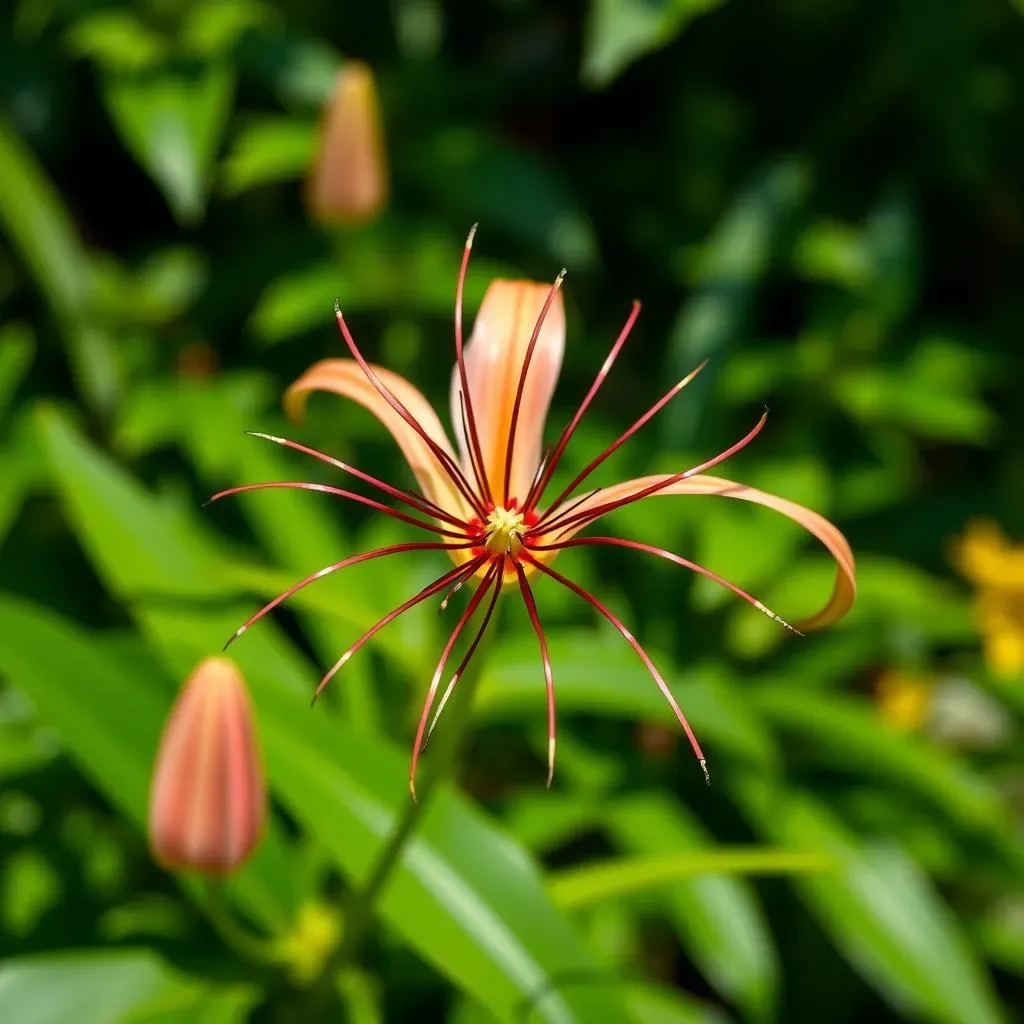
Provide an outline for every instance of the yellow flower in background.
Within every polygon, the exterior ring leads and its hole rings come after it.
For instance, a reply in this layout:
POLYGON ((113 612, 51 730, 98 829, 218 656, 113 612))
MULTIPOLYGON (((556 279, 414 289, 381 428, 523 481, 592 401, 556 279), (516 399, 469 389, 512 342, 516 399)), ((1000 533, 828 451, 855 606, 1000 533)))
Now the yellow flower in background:
POLYGON ((997 524, 989 520, 980 520, 969 523, 954 552, 957 569, 976 587, 975 618, 982 637, 985 661, 994 674, 1008 678, 1018 676, 1024 671, 1024 546, 1010 543, 997 524))
POLYGON ((320 132, 319 147, 307 185, 307 203, 314 216, 323 223, 333 226, 348 226, 372 220, 385 205, 388 193, 387 165, 376 82, 371 68, 357 62, 347 62, 338 73, 334 93, 325 110, 320 132))
POLYGON ((915 673, 888 667, 878 679, 875 686, 878 715, 886 725, 898 732, 915 732, 921 729, 927 720, 932 703, 933 687, 931 678, 921 673, 915 673))

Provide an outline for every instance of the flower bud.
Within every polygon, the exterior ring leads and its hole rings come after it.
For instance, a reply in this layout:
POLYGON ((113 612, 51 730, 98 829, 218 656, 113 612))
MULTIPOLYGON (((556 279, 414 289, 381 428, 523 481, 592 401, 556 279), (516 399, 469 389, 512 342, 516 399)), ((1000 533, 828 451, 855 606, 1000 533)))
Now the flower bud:
POLYGON ((307 202, 314 216, 328 225, 353 225, 371 220, 386 203, 388 189, 386 161, 375 78, 369 67, 357 62, 346 62, 338 74, 334 94, 327 107, 322 124, 318 151, 307 187, 307 202))
POLYGON ((266 814, 266 795, 250 701, 244 681, 234 662, 225 657, 210 657, 201 662, 186 681, 170 713, 160 743, 150 792, 149 839, 154 858, 166 867, 223 875, 235 870, 253 851, 261 839, 266 814))

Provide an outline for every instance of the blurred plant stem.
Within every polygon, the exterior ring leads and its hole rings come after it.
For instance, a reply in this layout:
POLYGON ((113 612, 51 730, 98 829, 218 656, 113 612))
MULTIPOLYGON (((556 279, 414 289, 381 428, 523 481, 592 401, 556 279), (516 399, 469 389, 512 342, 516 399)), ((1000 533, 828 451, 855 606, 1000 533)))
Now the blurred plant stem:
POLYGON ((281 966, 282 959, 276 942, 258 937, 241 924, 230 907, 229 901, 225 898, 224 883, 219 879, 208 879, 205 888, 205 898, 204 905, 208 920, 225 944, 242 958, 266 965, 281 966))
MULTIPOLYGON (((438 788, 453 775, 463 736, 500 617, 501 603, 499 599, 490 624, 448 704, 446 721, 439 723, 432 746, 432 757, 424 763, 423 782, 417 785, 417 799, 409 798, 365 883, 353 893, 345 914, 345 937, 335 966, 347 967, 354 962, 372 922, 377 903, 408 844, 413 838, 438 788)), ((449 661, 449 665, 458 665, 468 644, 459 644, 449 661)), ((463 633, 473 637, 473 631, 468 628, 463 633)))

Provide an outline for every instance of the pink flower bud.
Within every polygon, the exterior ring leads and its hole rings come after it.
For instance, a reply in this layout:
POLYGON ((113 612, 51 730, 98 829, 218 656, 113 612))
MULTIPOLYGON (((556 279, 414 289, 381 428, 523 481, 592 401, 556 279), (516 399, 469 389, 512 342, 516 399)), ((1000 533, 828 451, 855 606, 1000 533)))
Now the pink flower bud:
POLYGON ((210 657, 201 662, 186 681, 172 709, 162 735, 151 786, 149 823, 150 845, 154 858, 166 867, 193 870, 216 875, 231 873, 252 853, 261 839, 266 813, 266 795, 251 707, 245 683, 234 662, 225 657, 210 657))
POLYGON ((357 62, 347 62, 338 74, 334 94, 326 109, 321 128, 319 148, 308 184, 307 200, 314 217, 331 225, 353 225, 371 220, 386 203, 388 188, 386 161, 376 83, 371 68, 357 62))

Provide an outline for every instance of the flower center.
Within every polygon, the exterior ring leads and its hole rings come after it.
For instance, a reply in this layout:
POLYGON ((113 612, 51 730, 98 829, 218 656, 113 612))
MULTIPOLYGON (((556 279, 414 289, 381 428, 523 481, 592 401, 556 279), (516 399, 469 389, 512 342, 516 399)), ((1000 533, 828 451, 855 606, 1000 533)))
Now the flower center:
POLYGON ((496 507, 488 516, 484 528, 485 546, 488 551, 495 555, 517 556, 522 546, 522 539, 526 529, 524 515, 520 512, 503 507, 496 507))

